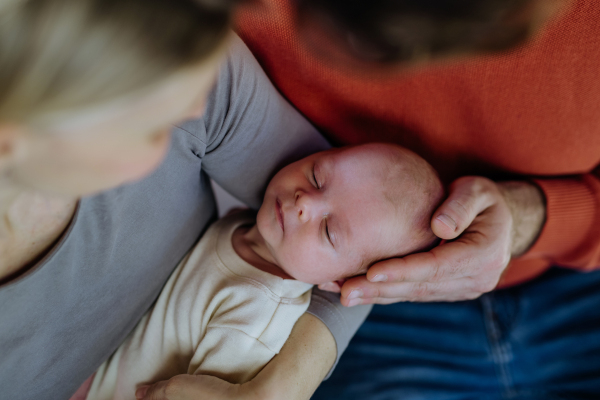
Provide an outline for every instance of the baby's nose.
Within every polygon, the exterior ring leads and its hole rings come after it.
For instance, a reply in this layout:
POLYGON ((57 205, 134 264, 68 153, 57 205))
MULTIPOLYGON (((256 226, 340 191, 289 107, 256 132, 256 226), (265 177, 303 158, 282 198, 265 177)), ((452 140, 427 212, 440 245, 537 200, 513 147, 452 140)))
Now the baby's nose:
POLYGON ((304 222, 310 219, 315 208, 313 196, 309 193, 299 190, 295 194, 295 202, 299 219, 304 222))

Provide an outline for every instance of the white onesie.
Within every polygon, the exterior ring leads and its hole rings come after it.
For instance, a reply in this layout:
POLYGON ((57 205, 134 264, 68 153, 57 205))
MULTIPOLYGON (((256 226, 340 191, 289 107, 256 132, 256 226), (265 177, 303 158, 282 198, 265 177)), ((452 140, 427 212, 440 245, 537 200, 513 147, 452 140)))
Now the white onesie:
POLYGON ((295 323, 309 306, 311 285, 295 280, 283 279, 255 268, 239 257, 232 246, 232 234, 238 226, 255 223, 253 213, 243 212, 221 219, 211 226, 193 249, 181 262, 170 277, 154 305, 118 349, 97 371, 87 397, 88 400, 135 400, 135 390, 142 384, 164 380, 179 374, 210 374, 234 383, 242 383, 251 379, 278 353, 288 337, 295 323))

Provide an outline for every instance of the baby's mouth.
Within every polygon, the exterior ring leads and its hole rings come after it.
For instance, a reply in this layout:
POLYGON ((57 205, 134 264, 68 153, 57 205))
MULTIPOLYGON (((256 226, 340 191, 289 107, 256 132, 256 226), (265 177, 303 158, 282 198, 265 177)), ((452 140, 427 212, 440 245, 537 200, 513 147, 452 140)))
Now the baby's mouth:
POLYGON ((283 232, 284 230, 284 223, 283 214, 281 206, 281 203, 279 199, 276 199, 276 217, 283 232))

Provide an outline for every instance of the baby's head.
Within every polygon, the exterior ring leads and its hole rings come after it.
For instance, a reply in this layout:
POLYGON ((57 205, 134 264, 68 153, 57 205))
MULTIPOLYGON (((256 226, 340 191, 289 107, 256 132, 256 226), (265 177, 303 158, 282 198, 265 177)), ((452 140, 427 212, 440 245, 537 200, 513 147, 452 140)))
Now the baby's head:
POLYGON ((289 165, 277 173, 268 185, 263 203, 257 215, 257 227, 277 265, 289 275, 298 280, 314 284, 333 282, 365 273, 370 265, 378 261, 426 249, 434 244, 436 239, 430 227, 430 218, 443 197, 443 188, 433 168, 419 156, 399 146, 390 144, 368 144, 320 152, 289 165))

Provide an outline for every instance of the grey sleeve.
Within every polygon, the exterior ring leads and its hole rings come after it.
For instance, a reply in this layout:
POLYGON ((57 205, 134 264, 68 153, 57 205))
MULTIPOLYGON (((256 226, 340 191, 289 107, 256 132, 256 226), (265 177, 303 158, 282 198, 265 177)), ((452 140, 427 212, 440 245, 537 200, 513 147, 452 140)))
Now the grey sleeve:
MULTIPOLYGON (((327 149, 331 146, 304 117, 299 114, 276 90, 243 42, 236 36, 233 40, 227 59, 220 72, 218 81, 210 96, 205 116, 200 120, 186 122, 179 127, 206 142, 206 148, 202 163, 202 169, 223 188, 253 208, 258 208, 262 202, 264 191, 271 177, 283 166, 315 152, 327 149)), ((315 290, 311 301, 310 312, 326 324, 336 340, 339 360, 349 341, 365 318, 370 308, 346 308, 341 306, 337 297, 315 290)))
POLYGON ((285 165, 318 151, 324 150, 330 147, 328 143, 307 120, 300 115, 276 90, 246 46, 239 38, 235 36, 225 64, 220 73, 218 82, 211 95, 204 120, 207 137, 207 149, 203 161, 203 170, 223 188, 252 208, 258 208, 262 202, 265 189, 272 176, 285 165))
POLYGON ((336 360, 325 379, 329 378, 336 366, 342 354, 347 347, 350 341, 360 326, 365 320, 372 309, 372 305, 355 306, 350 308, 342 306, 339 300, 339 294, 324 291, 314 288, 312 292, 311 302, 307 312, 318 318, 325 323, 335 339, 337 348, 337 355, 336 360))

